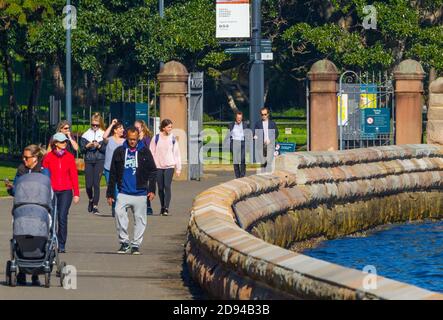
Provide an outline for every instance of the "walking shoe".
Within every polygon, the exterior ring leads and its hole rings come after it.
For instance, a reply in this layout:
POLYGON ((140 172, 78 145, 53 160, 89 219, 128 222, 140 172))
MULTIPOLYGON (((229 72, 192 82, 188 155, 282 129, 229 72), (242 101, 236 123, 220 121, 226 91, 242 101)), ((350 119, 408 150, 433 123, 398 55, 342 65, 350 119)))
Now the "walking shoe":
POLYGON ((123 254, 128 253, 131 249, 132 248, 128 245, 130 244, 122 243, 120 249, 118 251, 119 254, 123 254))
POLYGON ((153 215, 153 211, 152 207, 147 207, 147 215, 153 215))
POLYGON ((89 200, 88 208, 88 212, 91 213, 93 210, 93 200, 89 200))
POLYGON ((96 215, 100 215, 100 213, 97 206, 94 206, 92 210, 92 213, 96 215))
POLYGON ((134 255, 140 255, 140 252, 138 247, 132 247, 131 250, 131 254, 134 255))
POLYGON ((38 275, 32 275, 32 286, 41 286, 41 283, 40 283, 38 275))
POLYGON ((168 208, 162 208, 160 214, 162 216, 168 216, 169 214, 168 208))
POLYGON ((26 282, 26 274, 21 272, 20 271, 17 275, 17 284, 20 285, 26 286, 24 285, 28 284, 26 282))

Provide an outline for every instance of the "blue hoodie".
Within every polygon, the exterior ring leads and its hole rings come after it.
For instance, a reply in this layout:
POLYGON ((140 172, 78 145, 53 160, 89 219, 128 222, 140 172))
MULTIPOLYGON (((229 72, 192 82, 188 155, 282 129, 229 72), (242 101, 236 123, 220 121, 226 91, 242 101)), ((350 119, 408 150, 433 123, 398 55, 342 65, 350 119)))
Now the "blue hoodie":
POLYGON ((138 166, 138 151, 142 149, 145 145, 138 143, 135 149, 131 149, 128 144, 126 140, 123 144, 123 146, 125 149, 125 156, 124 169, 121 189, 119 193, 136 196, 147 196, 147 189, 137 189, 136 187, 137 183, 136 178, 136 170, 138 166))

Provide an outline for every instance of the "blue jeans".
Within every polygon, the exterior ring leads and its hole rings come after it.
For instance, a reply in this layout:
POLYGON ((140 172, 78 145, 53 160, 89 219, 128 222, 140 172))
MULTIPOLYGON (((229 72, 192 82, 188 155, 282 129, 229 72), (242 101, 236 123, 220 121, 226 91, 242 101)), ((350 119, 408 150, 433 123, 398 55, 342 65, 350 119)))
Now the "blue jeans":
POLYGON ((68 216, 70 207, 72 202, 73 196, 72 190, 67 190, 65 191, 55 191, 55 195, 57 199, 57 213, 58 225, 57 236, 60 248, 60 249, 64 249, 67 241, 68 227, 68 216))

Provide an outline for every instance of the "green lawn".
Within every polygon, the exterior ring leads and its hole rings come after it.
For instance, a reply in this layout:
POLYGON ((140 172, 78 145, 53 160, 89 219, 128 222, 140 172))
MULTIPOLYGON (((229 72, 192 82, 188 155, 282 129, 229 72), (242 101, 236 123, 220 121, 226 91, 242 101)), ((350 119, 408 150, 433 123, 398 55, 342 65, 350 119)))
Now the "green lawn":
MULTIPOLYGON (((14 178, 16 173, 16 169, 18 165, 17 163, 10 162, 6 162, 2 161, 1 163, 0 161, 0 197, 8 196, 3 180, 7 178, 12 182, 14 178)), ((84 188, 85 186, 85 179, 84 172, 79 172, 79 182, 80 188, 84 188)), ((101 184, 101 186, 106 186, 106 183, 104 177, 102 177, 101 184)))

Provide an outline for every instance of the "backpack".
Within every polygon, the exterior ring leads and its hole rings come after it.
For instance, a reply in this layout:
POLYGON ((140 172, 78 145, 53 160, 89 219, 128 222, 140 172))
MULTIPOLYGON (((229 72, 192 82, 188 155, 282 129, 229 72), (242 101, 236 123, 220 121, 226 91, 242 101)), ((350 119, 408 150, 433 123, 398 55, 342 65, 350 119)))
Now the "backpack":
MULTIPOLYGON (((156 134, 155 137, 155 143, 157 146, 157 144, 159 140, 159 134, 156 134)), ((173 148, 175 144, 176 143, 176 139, 174 135, 172 137, 173 148)))

